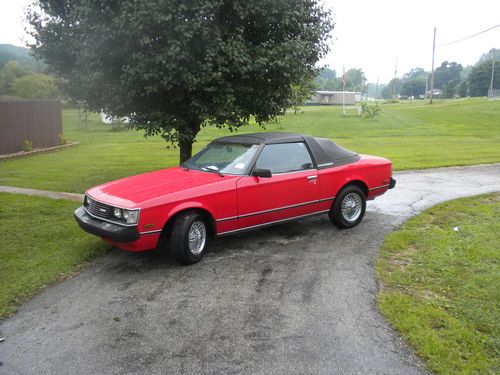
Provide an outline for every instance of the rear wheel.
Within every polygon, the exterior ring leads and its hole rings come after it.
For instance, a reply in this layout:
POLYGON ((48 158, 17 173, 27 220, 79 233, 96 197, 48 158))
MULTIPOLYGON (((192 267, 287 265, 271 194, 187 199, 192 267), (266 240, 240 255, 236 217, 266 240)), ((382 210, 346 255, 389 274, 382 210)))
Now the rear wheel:
POLYGON ((202 215, 194 211, 187 211, 179 214, 175 219, 172 228, 170 238, 170 248, 173 255, 180 263, 188 265, 196 263, 203 258, 207 246, 208 238, 208 233, 207 226, 202 215))
POLYGON ((350 228, 359 224, 364 217, 366 206, 366 198, 362 189, 355 185, 348 185, 342 189, 336 198, 329 213, 330 220, 336 225, 342 228, 350 228))

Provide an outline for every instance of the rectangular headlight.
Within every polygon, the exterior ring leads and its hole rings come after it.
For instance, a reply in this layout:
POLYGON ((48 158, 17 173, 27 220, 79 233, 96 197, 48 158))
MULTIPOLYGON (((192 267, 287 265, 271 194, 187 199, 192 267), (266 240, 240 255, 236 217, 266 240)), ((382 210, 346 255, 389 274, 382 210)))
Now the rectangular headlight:
POLYGON ((122 212, 122 216, 124 220, 125 220, 127 224, 137 224, 139 217, 139 210, 127 210, 123 209, 122 212))

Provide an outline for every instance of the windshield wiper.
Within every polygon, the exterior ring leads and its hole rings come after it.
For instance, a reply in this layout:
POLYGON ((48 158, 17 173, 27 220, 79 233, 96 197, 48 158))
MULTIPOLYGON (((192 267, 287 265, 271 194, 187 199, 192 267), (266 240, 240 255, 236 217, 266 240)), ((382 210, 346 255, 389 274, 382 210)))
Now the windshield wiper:
POLYGON ((200 166, 200 169, 203 171, 211 172, 212 173, 216 173, 220 175, 221 177, 225 177, 224 176, 217 168, 218 167, 213 166, 203 167, 205 166, 200 166))

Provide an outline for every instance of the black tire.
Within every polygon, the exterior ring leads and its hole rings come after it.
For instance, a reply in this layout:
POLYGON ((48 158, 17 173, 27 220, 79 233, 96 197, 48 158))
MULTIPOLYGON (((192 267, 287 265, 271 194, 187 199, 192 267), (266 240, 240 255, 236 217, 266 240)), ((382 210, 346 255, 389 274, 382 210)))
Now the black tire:
POLYGON ((341 190, 335 199, 329 213, 329 216, 332 223, 341 228, 351 228, 359 224, 362 220, 364 216, 366 208, 366 198, 365 194, 361 188, 355 185, 349 185, 341 189, 341 190))
POLYGON ((194 264, 202 259, 206 251, 208 239, 208 229, 207 224, 202 216, 198 213, 194 211, 187 211, 179 214, 174 220, 170 235, 170 249, 173 256, 181 263, 187 265, 194 264), (190 245, 190 232, 193 240, 190 245), (198 238, 199 242, 195 242, 198 238))

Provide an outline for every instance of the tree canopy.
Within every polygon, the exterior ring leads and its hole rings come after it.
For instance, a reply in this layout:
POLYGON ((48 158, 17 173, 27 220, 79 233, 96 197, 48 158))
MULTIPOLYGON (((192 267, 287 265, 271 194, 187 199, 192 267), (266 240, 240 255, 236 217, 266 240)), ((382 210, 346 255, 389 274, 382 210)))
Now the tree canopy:
POLYGON ((13 82, 11 89, 11 94, 18 98, 33 99, 53 99, 57 97, 58 93, 54 78, 44 74, 27 74, 13 82))
POLYGON ((410 71, 403 75, 402 80, 401 94, 405 96, 418 98, 420 95, 425 95, 426 86, 429 73, 422 68, 415 68, 410 70, 410 71))
POLYGON ((131 118, 136 128, 144 129, 146 135, 159 134, 168 141, 179 145, 181 163, 191 156, 192 143, 203 125, 227 126, 232 129, 247 124, 251 116, 260 124, 284 114, 292 96, 292 86, 314 76, 316 72, 315 63, 328 51, 326 41, 333 26, 330 15, 316 0, 189 0, 185 1, 163 0, 148 1, 126 0, 118 1, 40 0, 37 7, 31 9, 28 18, 33 30, 35 54, 46 62, 51 70, 66 82, 65 88, 70 97, 82 101, 91 110, 104 111, 114 116, 131 118))
MULTIPOLYGON (((482 62, 475 65, 472 69, 468 77, 468 81, 469 91, 470 96, 487 96, 491 81, 492 61, 486 60, 482 62)), ((494 88, 500 87, 500 63, 496 63, 495 67, 494 78, 494 88)))
MULTIPOLYGON (((462 65, 455 62, 444 61, 435 71, 434 88, 440 89, 445 92, 452 93, 451 87, 455 88, 459 84, 461 80, 461 74, 463 69, 462 65), (448 87, 442 87, 446 85, 448 87)), ((452 96, 446 96, 451 98, 452 96)))

